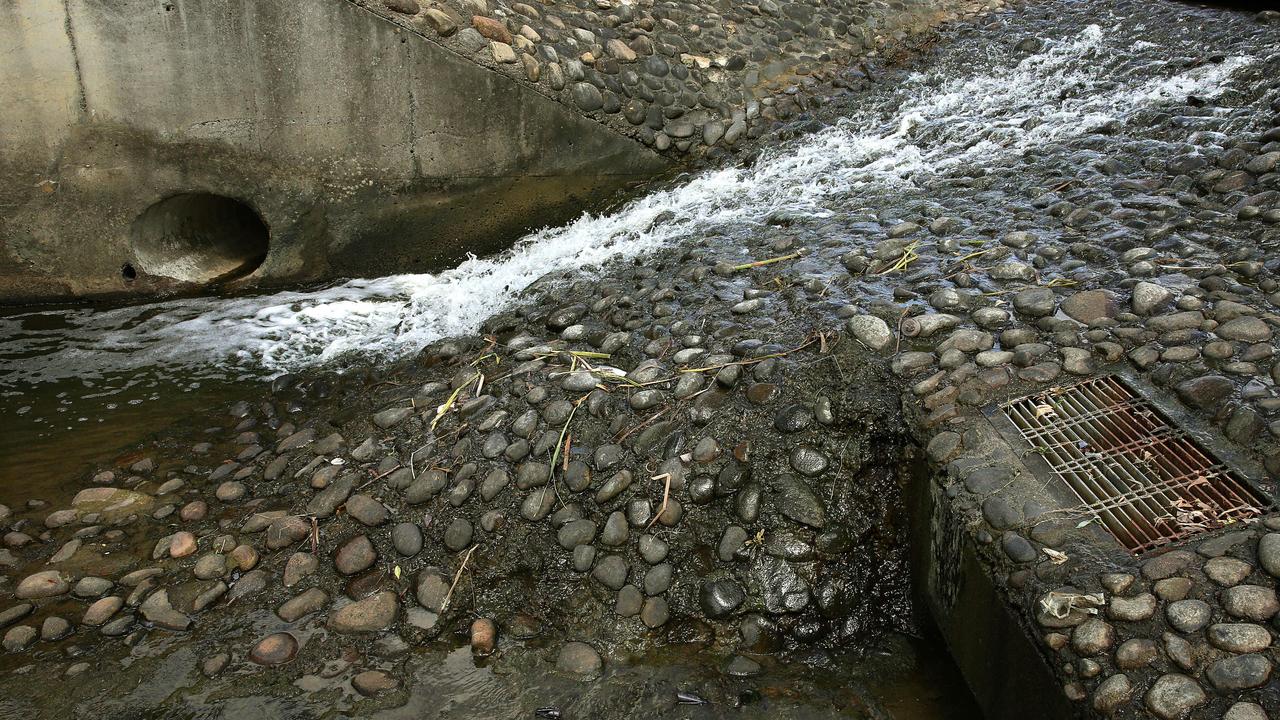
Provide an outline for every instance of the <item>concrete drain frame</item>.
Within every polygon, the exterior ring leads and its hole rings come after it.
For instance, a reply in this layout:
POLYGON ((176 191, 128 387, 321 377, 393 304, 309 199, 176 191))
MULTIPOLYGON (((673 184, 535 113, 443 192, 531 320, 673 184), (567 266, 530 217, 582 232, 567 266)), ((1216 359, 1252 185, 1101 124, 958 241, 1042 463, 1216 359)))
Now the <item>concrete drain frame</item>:
POLYGON ((1012 447, 1028 449, 1022 461, 1067 508, 1079 511, 1084 522, 1096 522, 1132 554, 1142 553, 1265 514, 1274 507, 1268 493, 1247 479, 1251 474, 1239 470, 1236 463, 1222 459, 1228 452, 1214 452, 1181 423, 1152 399, 1156 394, 1142 391, 1137 383, 1113 372, 987 406, 982 412, 1012 447))

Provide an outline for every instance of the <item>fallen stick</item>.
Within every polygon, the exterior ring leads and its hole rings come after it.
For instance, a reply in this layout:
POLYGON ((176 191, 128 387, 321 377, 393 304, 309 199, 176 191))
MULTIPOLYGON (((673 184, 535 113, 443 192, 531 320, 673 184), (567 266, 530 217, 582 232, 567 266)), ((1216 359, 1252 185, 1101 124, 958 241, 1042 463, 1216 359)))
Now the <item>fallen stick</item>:
POLYGON ((799 258, 805 250, 802 247, 800 250, 792 254, 770 258, 763 260, 732 266, 731 270, 735 272, 765 266, 779 262, 799 258))
POLYGON ((664 485, 663 498, 660 507, 658 511, 645 527, 646 531, 655 523, 666 509, 668 504, 671 479, 670 473, 664 473, 661 475, 652 477, 651 480, 664 479, 664 485))
POLYGON ((455 575, 451 585, 441 606, 441 615, 448 609, 454 591, 462 575, 473 552, 479 545, 473 545, 468 550, 464 557, 463 561, 455 575))

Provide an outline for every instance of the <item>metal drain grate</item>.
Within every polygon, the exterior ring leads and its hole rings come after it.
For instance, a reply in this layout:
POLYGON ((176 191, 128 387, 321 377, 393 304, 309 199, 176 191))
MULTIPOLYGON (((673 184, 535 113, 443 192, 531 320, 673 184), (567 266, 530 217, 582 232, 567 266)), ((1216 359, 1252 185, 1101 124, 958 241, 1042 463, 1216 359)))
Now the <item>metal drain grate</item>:
POLYGON ((1083 504, 1084 511, 1095 516, 1126 547, 1136 553, 1261 514, 1270 503, 1236 473, 1160 413, 1154 405, 1115 376, 1106 376, 1011 401, 1001 406, 1009 420, 1083 504))

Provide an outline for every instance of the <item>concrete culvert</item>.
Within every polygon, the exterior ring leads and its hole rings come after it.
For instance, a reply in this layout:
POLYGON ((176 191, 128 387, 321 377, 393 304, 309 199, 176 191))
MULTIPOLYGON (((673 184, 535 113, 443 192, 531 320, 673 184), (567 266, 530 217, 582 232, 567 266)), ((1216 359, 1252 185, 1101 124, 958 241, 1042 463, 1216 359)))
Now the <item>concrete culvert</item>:
POLYGON ((269 244, 269 230, 257 213, 245 203, 229 197, 207 193, 185 193, 166 198, 152 205, 135 219, 131 229, 136 272, 195 283, 208 283, 240 277, 255 270, 266 256, 269 244))

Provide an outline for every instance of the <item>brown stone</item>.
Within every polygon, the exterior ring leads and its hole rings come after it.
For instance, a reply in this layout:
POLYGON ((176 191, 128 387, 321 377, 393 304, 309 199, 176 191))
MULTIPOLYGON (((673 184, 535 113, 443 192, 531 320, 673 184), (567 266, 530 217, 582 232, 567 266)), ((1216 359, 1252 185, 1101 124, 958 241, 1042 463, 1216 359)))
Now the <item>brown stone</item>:
POLYGON ((399 681, 387 673, 376 670, 370 670, 359 673, 352 678, 352 685, 360 694, 369 697, 392 691, 399 687, 399 681))
POLYGON ((339 572, 345 575, 354 575, 372 566, 377 559, 377 552, 368 537, 364 535, 359 535, 344 542, 335 553, 335 565, 339 572))
POLYGON ((1099 319, 1115 317, 1119 310, 1119 299, 1115 294, 1107 290, 1091 290, 1076 293, 1065 299, 1060 305, 1060 309, 1066 314, 1081 323, 1088 324, 1099 319))
POLYGON ((488 17, 476 15, 472 19, 472 25, 482 36, 490 40, 503 43, 510 45, 513 41, 511 34, 501 22, 488 17))
POLYGON ((90 605, 86 610, 82 620, 82 624, 96 627, 104 624, 124 606, 124 599, 115 595, 101 598, 90 605))
POLYGON ((471 647, 474 654, 481 656, 491 655, 494 650, 496 639, 496 627, 492 620, 485 618, 478 618, 471 624, 471 647))
POLYGON ((207 514, 207 503, 201 500, 196 500, 184 505, 179 512, 179 517, 186 522, 193 522, 201 520, 205 518, 207 514))
POLYGON ((184 558, 194 553, 197 548, 197 542, 194 534, 186 531, 181 531, 171 536, 169 547, 169 553, 172 558, 184 558))
POLYGON ((292 634, 285 632, 279 632, 267 636, 258 642, 251 650, 248 658, 253 662, 260 665, 279 665, 291 661, 297 654, 299 647, 298 641, 292 634))
POLYGON ((385 591, 359 601, 348 604, 331 613, 326 625, 335 632, 346 633, 374 632, 386 629, 395 621, 399 608, 396 594, 391 591, 385 591))
POLYGON ((68 582, 59 571, 50 570, 33 574, 23 579, 16 588, 15 595, 21 599, 34 599, 58 596, 68 592, 69 586, 68 582))
POLYGON ((257 564, 259 560, 259 555, 255 548, 246 544, 240 544, 233 549, 229 556, 230 561, 241 571, 245 571, 252 570, 257 564))

